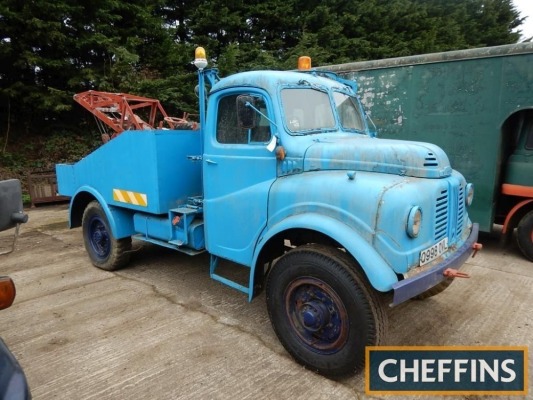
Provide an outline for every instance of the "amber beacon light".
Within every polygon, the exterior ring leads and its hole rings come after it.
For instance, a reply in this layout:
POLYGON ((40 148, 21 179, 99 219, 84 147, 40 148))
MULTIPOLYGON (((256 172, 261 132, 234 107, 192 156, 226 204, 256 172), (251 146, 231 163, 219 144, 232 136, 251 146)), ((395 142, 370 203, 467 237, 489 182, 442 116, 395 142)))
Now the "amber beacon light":
POLYGON ((308 56, 300 56, 298 60, 298 70, 310 70, 311 68, 311 58, 308 56))
POLYGON ((199 70, 203 70, 207 65, 206 53, 204 48, 202 47, 197 47, 195 50, 195 57, 194 64, 199 70))

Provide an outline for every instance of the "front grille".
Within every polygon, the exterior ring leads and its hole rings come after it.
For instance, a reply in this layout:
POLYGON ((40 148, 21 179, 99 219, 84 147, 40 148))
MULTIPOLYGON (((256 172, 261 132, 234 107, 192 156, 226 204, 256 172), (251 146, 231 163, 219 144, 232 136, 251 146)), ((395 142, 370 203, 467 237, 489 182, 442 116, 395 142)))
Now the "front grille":
POLYGON ((460 186, 459 189, 458 197, 457 212, 457 223, 456 234, 458 238, 460 238, 462 233, 463 227, 463 221, 465 210, 464 188, 464 187, 460 186))
POLYGON ((438 241, 446 237, 447 233, 448 209, 448 190, 442 190, 439 197, 437 198, 435 208, 435 241, 438 241))

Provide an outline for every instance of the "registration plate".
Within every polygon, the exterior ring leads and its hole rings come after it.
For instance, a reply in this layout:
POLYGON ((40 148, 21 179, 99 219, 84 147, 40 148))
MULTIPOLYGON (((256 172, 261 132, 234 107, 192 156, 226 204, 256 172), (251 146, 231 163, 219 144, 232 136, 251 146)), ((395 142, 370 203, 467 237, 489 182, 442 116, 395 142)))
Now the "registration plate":
POLYGON ((420 266, 424 265, 438 258, 448 250, 448 238, 445 238, 428 248, 420 252, 420 266))

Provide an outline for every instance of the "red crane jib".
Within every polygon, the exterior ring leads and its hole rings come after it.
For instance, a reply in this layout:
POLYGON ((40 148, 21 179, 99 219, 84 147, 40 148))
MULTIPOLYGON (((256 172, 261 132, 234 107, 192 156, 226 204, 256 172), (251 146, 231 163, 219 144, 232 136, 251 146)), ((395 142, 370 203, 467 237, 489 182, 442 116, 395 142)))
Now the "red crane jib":
POLYGON ((186 112, 183 118, 169 117, 166 112, 158 100, 129 94, 104 92, 91 90, 74 95, 74 100, 86 109, 113 131, 110 137, 105 131, 102 136, 104 141, 108 140, 115 137, 126 130, 142 130, 163 129, 166 127, 170 129, 198 129, 198 125, 196 122, 187 120, 188 115, 186 112))

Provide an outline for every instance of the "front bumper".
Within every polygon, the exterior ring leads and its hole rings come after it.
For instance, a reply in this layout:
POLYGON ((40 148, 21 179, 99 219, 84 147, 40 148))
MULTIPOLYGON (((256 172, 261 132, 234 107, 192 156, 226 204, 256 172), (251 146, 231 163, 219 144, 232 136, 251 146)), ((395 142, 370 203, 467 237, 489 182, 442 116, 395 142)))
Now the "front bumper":
POLYGON ((393 300, 390 306, 395 306, 412 298, 435 286, 445 279, 444 271, 449 268, 459 269, 471 255, 473 251, 473 245, 477 242, 479 230, 479 226, 476 222, 472 227, 470 235, 461 247, 456 250, 454 254, 442 262, 427 270, 411 278, 400 281, 393 285, 393 300))

